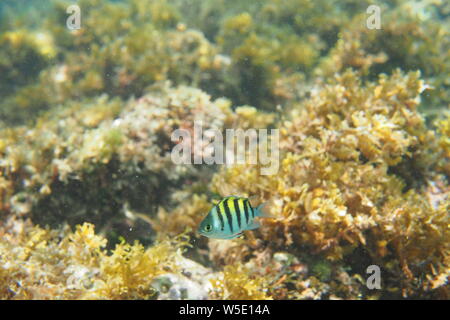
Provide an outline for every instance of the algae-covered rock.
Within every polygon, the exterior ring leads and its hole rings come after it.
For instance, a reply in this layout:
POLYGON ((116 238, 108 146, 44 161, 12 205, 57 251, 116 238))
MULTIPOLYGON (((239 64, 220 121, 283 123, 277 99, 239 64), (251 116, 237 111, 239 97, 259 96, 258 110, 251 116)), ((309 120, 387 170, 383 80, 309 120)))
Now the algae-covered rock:
POLYGON ((177 265, 181 271, 179 274, 167 274, 157 277, 153 280, 152 285, 158 292, 158 296, 157 299, 162 300, 204 300, 209 298, 209 293, 212 289, 211 281, 218 277, 214 272, 198 263, 188 259, 180 257, 177 261, 177 265))
MULTIPOLYGON (((375 30, 366 27, 367 8, 371 3, 364 1, 278 1, 268 0, 256 2, 228 1, 143 1, 134 0, 129 2, 83 1, 78 2, 83 14, 82 28, 71 32, 65 26, 67 1, 51 1, 46 15, 30 21, 22 21, 22 28, 17 30, 14 22, 5 23, 3 38, 7 45, 0 47, 0 65, 5 67, 4 90, 13 86, 15 90, 5 90, 6 100, 2 102, 3 116, 11 122, 22 123, 35 118, 40 111, 72 99, 106 93, 111 96, 125 98, 143 95, 146 87, 158 81, 169 80, 174 83, 199 87, 215 97, 226 96, 236 105, 249 104, 265 110, 274 110, 278 104, 290 104, 292 98, 301 97, 315 75, 328 76, 350 67, 373 79, 380 73, 392 73, 398 66, 406 71, 420 69, 431 86, 448 88, 448 22, 437 23, 443 3, 418 13, 406 0, 394 5, 388 1, 380 1, 379 5, 383 13, 383 29, 375 30), (21 105, 21 112, 17 112, 16 105, 21 105), (24 74, 24 65, 29 71, 24 74), (11 46, 12 40, 18 47, 11 46)), ((436 109, 450 103, 446 90, 432 90, 425 96, 427 109, 436 109)))
POLYGON ((159 276, 179 271, 179 266, 183 260, 180 251, 185 245, 184 239, 173 241, 166 240, 146 249, 137 242, 132 245, 123 242, 119 244, 109 253, 105 248, 107 240, 103 237, 94 233, 93 225, 87 224, 79 225, 73 233, 67 228, 59 232, 34 226, 28 221, 10 219, 1 226, 0 254, 2 261, 0 268, 0 299, 147 299, 155 297, 157 291, 152 286, 152 281, 159 276))
MULTIPOLYGON (((444 148, 440 149, 438 137, 426 127, 424 119, 417 110, 424 85, 415 73, 403 75, 399 71, 391 77, 381 76, 378 82, 362 86, 354 72, 347 72, 315 92, 309 99, 297 105, 286 120, 280 123, 282 155, 278 175, 261 176, 257 166, 245 165, 224 169, 213 177, 212 189, 223 195, 233 194, 258 195, 263 199, 272 201, 272 212, 278 219, 267 222, 256 234, 270 243, 269 247, 293 246, 294 253, 301 246, 310 246, 312 252, 319 252, 332 261, 346 261, 345 266, 365 272, 360 259, 379 265, 396 276, 385 279, 386 290, 401 293, 406 296, 433 289, 436 295, 445 291, 445 282, 436 280, 448 276, 449 223, 448 208, 448 185, 436 191, 441 195, 430 200, 427 184, 447 185, 442 179, 440 161, 449 161, 444 148)), ((331 276, 328 271, 316 264, 312 269, 322 281, 331 276)), ((233 252, 246 250, 242 246, 252 246, 250 242, 237 245, 233 252)), ((220 256, 231 257, 222 247, 216 254, 220 256)))
POLYGON ((175 165, 171 158, 171 151, 175 143, 171 139, 172 132, 178 128, 192 131, 195 121, 203 122, 204 127, 222 130, 237 116, 231 112, 229 102, 223 99, 211 101, 209 96, 197 89, 182 87, 175 89, 163 87, 147 95, 123 105, 121 101, 104 97, 82 103, 75 102, 40 119, 34 129, 18 128, 4 131, 1 138, 3 142, 1 167, 2 171, 2 209, 21 215, 30 215, 35 223, 55 226, 63 222, 73 225, 87 221, 94 223, 100 228, 107 225, 116 233, 124 234, 124 229, 133 228, 130 221, 126 222, 125 209, 151 215, 155 213, 159 205, 168 204, 172 192, 188 181, 208 174, 209 168, 190 165, 175 165), (22 135, 26 131, 26 138, 22 135))

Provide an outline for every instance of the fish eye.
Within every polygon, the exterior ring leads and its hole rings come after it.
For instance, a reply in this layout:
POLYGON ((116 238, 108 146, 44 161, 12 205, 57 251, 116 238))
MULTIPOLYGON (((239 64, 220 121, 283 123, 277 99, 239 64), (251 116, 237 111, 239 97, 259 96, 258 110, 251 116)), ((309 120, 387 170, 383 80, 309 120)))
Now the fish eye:
POLYGON ((212 228, 213 227, 209 224, 207 224, 204 229, 206 232, 210 232, 212 228))

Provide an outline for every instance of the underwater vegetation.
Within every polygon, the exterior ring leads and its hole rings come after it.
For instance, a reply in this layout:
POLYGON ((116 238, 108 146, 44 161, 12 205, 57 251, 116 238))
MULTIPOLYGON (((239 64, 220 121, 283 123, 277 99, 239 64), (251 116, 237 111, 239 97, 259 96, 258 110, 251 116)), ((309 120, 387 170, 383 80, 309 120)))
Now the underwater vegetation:
POLYGON ((129 221, 123 224, 126 213, 132 211, 151 213, 161 205, 170 203, 170 194, 182 185, 205 179, 212 174, 211 169, 205 166, 176 165, 172 162, 170 154, 174 144, 171 140, 171 134, 177 127, 193 131, 194 121, 201 121, 205 128, 224 129, 233 123, 254 124, 258 121, 265 123, 273 119, 263 114, 253 117, 250 107, 242 107, 232 111, 228 100, 222 99, 211 101, 209 96, 197 89, 185 87, 169 88, 164 85, 149 94, 122 105, 120 101, 102 96, 92 100, 80 102, 71 102, 70 106, 60 108, 39 118, 34 129, 15 128, 2 130, 1 164, 0 207, 3 211, 10 211, 20 216, 32 216, 35 222, 55 226, 64 222, 73 225, 88 221, 100 228, 106 225, 110 229, 136 227, 129 221), (119 225, 115 225, 118 216, 119 225))
MULTIPOLYGON (((390 299, 394 298, 449 299, 450 266, 450 110, 450 11, 446 1, 377 1, 382 9, 382 30, 371 30, 364 25, 370 1, 288 0, 241 1, 231 0, 132 0, 128 1, 82 0, 77 2, 82 9, 82 29, 70 31, 66 27, 68 1, 53 0, 43 8, 17 13, 17 6, 6 0, 0 15, 0 299, 390 299), (171 158, 173 130, 194 131, 194 122, 201 122, 204 130, 277 128, 280 133, 280 168, 275 175, 260 175, 261 165, 237 165, 175 164, 171 158), (256 204, 268 201, 273 218, 262 221, 262 226, 232 240, 207 239, 195 231, 218 199, 232 195, 257 198, 256 204), (381 267, 381 289, 371 290, 366 286, 368 265, 381 267)), ((207 154, 208 150, 202 145, 196 152, 207 154)))
POLYGON ((2 237, 0 252, 2 256, 2 268, 0 272, 1 285, 0 292, 3 298, 30 299, 150 299, 158 292, 152 289, 151 282, 161 275, 170 272, 179 272, 177 256, 182 248, 182 240, 176 243, 168 241, 159 243, 147 249, 137 242, 131 245, 124 242, 117 244, 111 254, 107 254, 105 248, 107 240, 103 237, 95 234, 93 225, 89 224, 78 225, 74 232, 65 229, 58 232, 33 226, 28 222, 16 222, 14 233, 1 231, 2 237))
POLYGON ((265 227, 255 231, 255 237, 269 243, 265 249, 289 247, 300 255, 303 246, 332 262, 345 261, 344 265, 357 271, 362 258, 382 267, 389 276, 384 284, 391 293, 401 289, 402 294, 444 286, 449 273, 449 209, 447 171, 444 165, 448 160, 445 150, 439 147, 439 140, 433 131, 426 128, 423 118, 417 111, 423 84, 416 73, 403 74, 398 71, 392 77, 380 76, 378 82, 362 85, 354 72, 348 71, 326 84, 309 98, 293 108, 280 124, 282 153, 281 166, 278 175, 260 176, 256 167, 240 166, 222 170, 213 177, 212 188, 221 194, 233 193, 259 195, 262 200, 276 199, 272 214, 280 216, 276 221, 264 221, 265 227))
POLYGON ((173 0, 111 2, 103 0, 79 1, 79 6, 83 8, 83 26, 80 30, 68 31, 66 25, 68 1, 53 0, 53 7, 33 20, 19 15, 17 20, 5 18, 1 28, 0 70, 3 75, 0 82, 4 98, 1 103, 0 114, 3 120, 19 124, 32 120, 41 111, 71 99, 79 99, 105 94, 126 99, 143 94, 146 87, 157 81, 169 80, 175 85, 190 85, 204 90, 215 98, 226 96, 236 105, 250 105, 263 110, 275 110, 278 104, 289 105, 291 101, 305 95, 310 83, 317 76, 326 77, 350 67, 361 72, 362 76, 375 79, 379 73, 390 73, 400 66, 404 71, 420 70, 430 86, 442 89, 430 90, 424 97, 424 109, 441 108, 448 105, 449 39, 448 18, 445 20, 445 3, 423 1, 420 12, 408 1, 378 1, 384 13, 382 30, 371 30, 365 27, 366 9, 372 3, 367 1, 291 0, 242 1, 202 0, 185 1, 173 0))

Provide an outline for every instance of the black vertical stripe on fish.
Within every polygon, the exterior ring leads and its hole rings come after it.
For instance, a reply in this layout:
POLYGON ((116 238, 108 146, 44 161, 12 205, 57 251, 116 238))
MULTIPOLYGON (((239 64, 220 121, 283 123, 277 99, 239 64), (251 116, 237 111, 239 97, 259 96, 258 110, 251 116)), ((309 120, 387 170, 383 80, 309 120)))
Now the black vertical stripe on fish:
POLYGON ((246 220, 246 224, 249 225, 249 210, 248 205, 249 207, 249 202, 246 198, 246 200, 244 200, 244 209, 246 220))
POLYGON ((239 231, 241 228, 241 211, 239 207, 239 199, 235 199, 234 201, 234 205, 237 218, 238 225, 239 231))
POLYGON ((256 218, 255 217, 255 210, 250 204, 249 202, 250 212, 251 210, 252 219, 256 218))
POLYGON ((219 217, 220 225, 220 230, 222 230, 222 232, 225 225, 223 221, 222 212, 220 212, 220 207, 217 205, 215 210, 218 217, 219 217))
POLYGON ((216 205, 216 211, 218 218, 219 216, 221 230, 223 231, 224 229, 224 223, 222 214, 223 214, 220 209, 220 206, 218 205, 216 205))
POLYGON ((254 219, 255 215, 254 209, 253 208, 251 204, 249 203, 251 202, 248 202, 248 206, 251 219, 254 219))
POLYGON ((229 206, 228 205, 228 201, 227 199, 223 201, 223 203, 227 219, 228 219, 228 225, 229 223, 231 233, 234 233, 234 230, 232 221, 232 217, 229 206))
POLYGON ((239 201, 239 208, 241 220, 243 228, 246 228, 247 225, 246 220, 247 220, 245 216, 245 199, 240 198, 239 201))

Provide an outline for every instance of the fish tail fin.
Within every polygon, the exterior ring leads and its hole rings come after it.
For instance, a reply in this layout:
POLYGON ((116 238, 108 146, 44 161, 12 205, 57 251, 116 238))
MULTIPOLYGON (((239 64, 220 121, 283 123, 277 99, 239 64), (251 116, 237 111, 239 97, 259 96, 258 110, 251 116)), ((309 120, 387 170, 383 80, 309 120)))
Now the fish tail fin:
POLYGON ((275 218, 273 214, 271 212, 271 201, 266 201, 258 206, 256 209, 255 215, 258 217, 265 218, 275 218))

